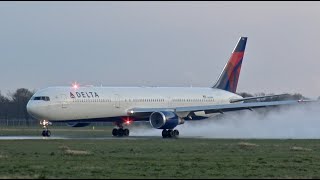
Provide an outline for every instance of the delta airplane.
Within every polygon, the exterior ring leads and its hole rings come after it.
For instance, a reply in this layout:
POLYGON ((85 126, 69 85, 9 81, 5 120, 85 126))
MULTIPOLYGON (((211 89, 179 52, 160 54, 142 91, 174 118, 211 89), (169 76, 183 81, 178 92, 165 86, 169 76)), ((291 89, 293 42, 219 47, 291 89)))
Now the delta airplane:
POLYGON ((294 104, 298 104, 301 100, 262 102, 251 102, 243 103, 247 100, 269 97, 267 96, 244 98, 236 94, 237 86, 246 45, 247 37, 240 37, 240 38, 232 53, 230 58, 224 68, 215 84, 211 87, 204 88, 192 87, 81 87, 77 85, 65 87, 50 87, 38 91, 32 96, 27 105, 27 110, 30 115, 39 120, 44 129, 41 135, 46 136, 52 135, 47 126, 55 122, 64 122, 73 127, 81 127, 86 126, 93 122, 114 122, 117 127, 113 129, 112 136, 129 136, 129 130, 123 126, 135 121, 149 121, 152 127, 158 129, 162 129, 162 137, 167 138, 178 137, 180 132, 174 128, 189 120, 200 120, 205 119, 217 113, 222 113, 230 111, 247 110, 251 110, 255 108, 294 104))

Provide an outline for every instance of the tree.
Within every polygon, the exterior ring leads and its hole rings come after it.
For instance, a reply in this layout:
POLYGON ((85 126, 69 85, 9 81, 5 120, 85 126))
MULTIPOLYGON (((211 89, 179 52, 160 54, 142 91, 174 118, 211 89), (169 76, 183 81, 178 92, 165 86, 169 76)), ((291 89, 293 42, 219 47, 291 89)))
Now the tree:
POLYGON ((3 118, 8 119, 8 109, 9 99, 1 94, 1 90, 0 92, 0 118, 3 118))
POLYGON ((29 115, 27 111, 26 106, 31 97, 33 96, 34 92, 30 91, 27 89, 23 88, 19 88, 12 94, 11 95, 13 106, 16 110, 16 115, 18 118, 22 118, 26 119, 26 123, 29 127, 29 115))

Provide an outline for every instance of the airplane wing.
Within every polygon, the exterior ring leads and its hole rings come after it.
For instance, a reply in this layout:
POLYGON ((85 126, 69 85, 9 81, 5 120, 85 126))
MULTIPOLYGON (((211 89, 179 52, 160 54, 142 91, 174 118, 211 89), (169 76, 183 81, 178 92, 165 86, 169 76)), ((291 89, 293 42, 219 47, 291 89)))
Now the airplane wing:
POLYGON ((224 104, 213 105, 199 106, 190 106, 184 107, 162 108, 137 108, 129 109, 127 112, 129 116, 145 117, 156 111, 168 111, 178 113, 182 113, 187 114, 193 112, 203 111, 207 114, 212 113, 222 113, 230 111, 246 110, 244 109, 251 110, 257 108, 270 107, 274 106, 299 104, 309 102, 314 102, 311 100, 289 100, 287 101, 282 101, 260 102, 244 103, 224 104))
POLYGON ((273 95, 261 96, 251 97, 236 99, 231 99, 230 102, 231 103, 239 102, 249 100, 259 99, 273 97, 284 96, 289 94, 279 94, 277 95, 273 95))

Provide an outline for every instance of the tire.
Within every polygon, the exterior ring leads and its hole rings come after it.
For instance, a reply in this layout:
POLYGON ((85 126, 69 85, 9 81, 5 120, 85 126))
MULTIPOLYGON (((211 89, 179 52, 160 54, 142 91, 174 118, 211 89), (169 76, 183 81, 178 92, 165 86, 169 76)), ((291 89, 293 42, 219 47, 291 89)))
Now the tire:
POLYGON ((42 132, 42 136, 45 137, 46 135, 46 131, 44 129, 42 132))
POLYGON ((172 138, 173 136, 174 138, 174 131, 172 130, 168 130, 168 137, 172 138))
POLYGON ((121 137, 124 135, 124 130, 122 129, 118 129, 118 136, 121 137))
POLYGON ((165 128, 162 132, 162 136, 163 138, 167 138, 168 136, 168 132, 165 128))
POLYGON ((114 128, 112 132, 113 137, 114 136, 118 136, 118 129, 114 128))
POLYGON ((124 131, 123 135, 125 136, 129 136, 129 129, 124 129, 124 131))
POLYGON ((49 137, 51 136, 51 132, 48 130, 47 129, 46 136, 49 137))
POLYGON ((175 138, 178 138, 179 136, 179 131, 178 130, 174 130, 173 133, 175 138))

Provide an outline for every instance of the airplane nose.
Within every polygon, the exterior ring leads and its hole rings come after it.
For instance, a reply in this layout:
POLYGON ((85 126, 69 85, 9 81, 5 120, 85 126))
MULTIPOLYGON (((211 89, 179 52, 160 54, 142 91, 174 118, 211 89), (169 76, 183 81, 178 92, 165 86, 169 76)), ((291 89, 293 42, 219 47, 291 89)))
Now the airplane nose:
POLYGON ((27 107, 27 112, 32 116, 34 116, 35 112, 34 114, 35 110, 35 108, 30 101, 27 103, 26 109, 27 107))
POLYGON ((37 119, 41 118, 41 110, 39 109, 42 109, 33 102, 29 101, 27 104, 27 112, 33 117, 37 119))

